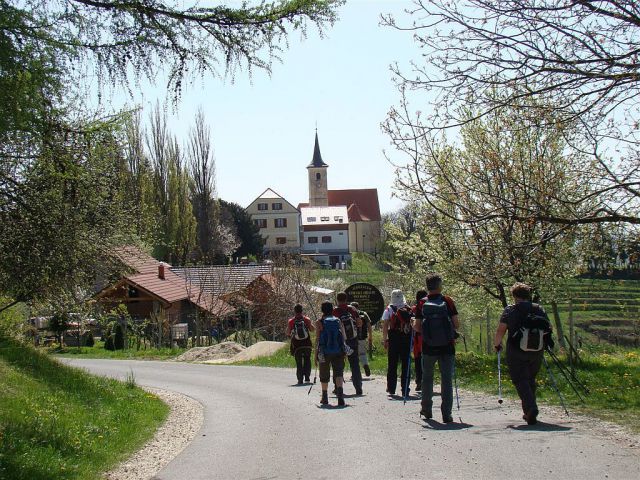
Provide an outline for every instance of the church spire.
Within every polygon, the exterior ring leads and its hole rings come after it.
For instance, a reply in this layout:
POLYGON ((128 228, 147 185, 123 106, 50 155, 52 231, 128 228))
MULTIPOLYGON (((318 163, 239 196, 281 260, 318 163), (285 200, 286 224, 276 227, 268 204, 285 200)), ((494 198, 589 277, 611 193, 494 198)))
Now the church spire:
POLYGON ((323 162, 320 151, 319 143, 318 138, 317 129, 316 127, 315 141, 313 157, 312 161, 307 168, 311 168, 328 167, 328 165, 323 162))

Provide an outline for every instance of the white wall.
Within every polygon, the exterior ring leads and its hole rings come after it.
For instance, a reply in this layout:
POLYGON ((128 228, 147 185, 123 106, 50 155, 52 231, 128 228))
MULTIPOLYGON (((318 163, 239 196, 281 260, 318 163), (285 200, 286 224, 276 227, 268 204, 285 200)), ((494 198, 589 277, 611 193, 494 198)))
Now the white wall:
POLYGON ((320 231, 304 232, 302 250, 309 253, 321 252, 333 252, 338 251, 349 252, 349 239, 348 230, 343 230, 337 231, 333 230, 331 231, 320 231), (312 244, 308 243, 308 237, 318 237, 318 244, 312 244), (322 236, 331 236, 331 243, 322 243, 322 236))

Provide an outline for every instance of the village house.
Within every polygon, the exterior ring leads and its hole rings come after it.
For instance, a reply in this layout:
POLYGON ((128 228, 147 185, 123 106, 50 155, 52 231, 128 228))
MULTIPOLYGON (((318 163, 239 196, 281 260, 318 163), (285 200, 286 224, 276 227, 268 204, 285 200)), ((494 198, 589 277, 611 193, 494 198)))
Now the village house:
POLYGON ((264 253, 277 252, 299 252, 301 247, 300 240, 300 211, 284 198, 269 187, 246 208, 254 223, 260 230, 260 234, 265 240, 264 253))
POLYGON ((303 243, 301 254, 310 258, 319 263, 333 266, 350 260, 348 211, 345 206, 318 206, 314 207, 302 207, 301 211, 303 231, 303 243))

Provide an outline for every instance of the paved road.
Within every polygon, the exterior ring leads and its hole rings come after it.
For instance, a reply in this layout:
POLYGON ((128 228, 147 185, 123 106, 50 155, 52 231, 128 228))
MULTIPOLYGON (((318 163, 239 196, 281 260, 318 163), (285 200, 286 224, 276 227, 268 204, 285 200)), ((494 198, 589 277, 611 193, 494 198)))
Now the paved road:
MULTIPOLYGON (((157 475, 159 480, 241 479, 245 480, 288 479, 390 479, 409 478, 452 479, 635 479, 639 478, 640 456, 637 440, 598 433, 584 420, 573 420, 543 408, 541 415, 544 424, 530 427, 522 424, 516 403, 509 401, 498 407, 495 397, 463 394, 459 414, 454 413, 457 423, 446 425, 433 421, 426 423, 418 419, 419 402, 416 398, 406 403, 386 398, 381 379, 365 382, 365 396, 347 399, 349 406, 343 409, 318 408, 319 384, 307 395, 308 387, 290 386, 295 376, 290 370, 155 362, 102 360, 68 360, 71 364, 83 367, 94 373, 122 378, 132 369, 139 384, 181 392, 198 400, 205 406, 205 420, 201 432, 189 446, 157 475)), ((346 394, 354 392, 349 384, 346 394)))

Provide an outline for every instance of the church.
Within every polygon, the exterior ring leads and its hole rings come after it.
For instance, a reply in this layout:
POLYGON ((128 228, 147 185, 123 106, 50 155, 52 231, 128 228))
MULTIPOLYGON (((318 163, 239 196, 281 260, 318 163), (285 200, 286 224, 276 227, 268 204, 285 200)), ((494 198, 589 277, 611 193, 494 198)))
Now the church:
POLYGON ((312 160, 307 166, 309 193, 309 200, 295 207, 272 189, 267 189, 246 208, 266 241, 265 252, 286 251, 298 253, 312 258, 320 263, 332 265, 349 260, 352 252, 375 253, 381 234, 381 218, 377 188, 333 190, 329 189, 328 176, 329 165, 324 162, 321 155, 317 131, 316 134, 312 160), (295 231, 300 232, 296 238, 295 231))

